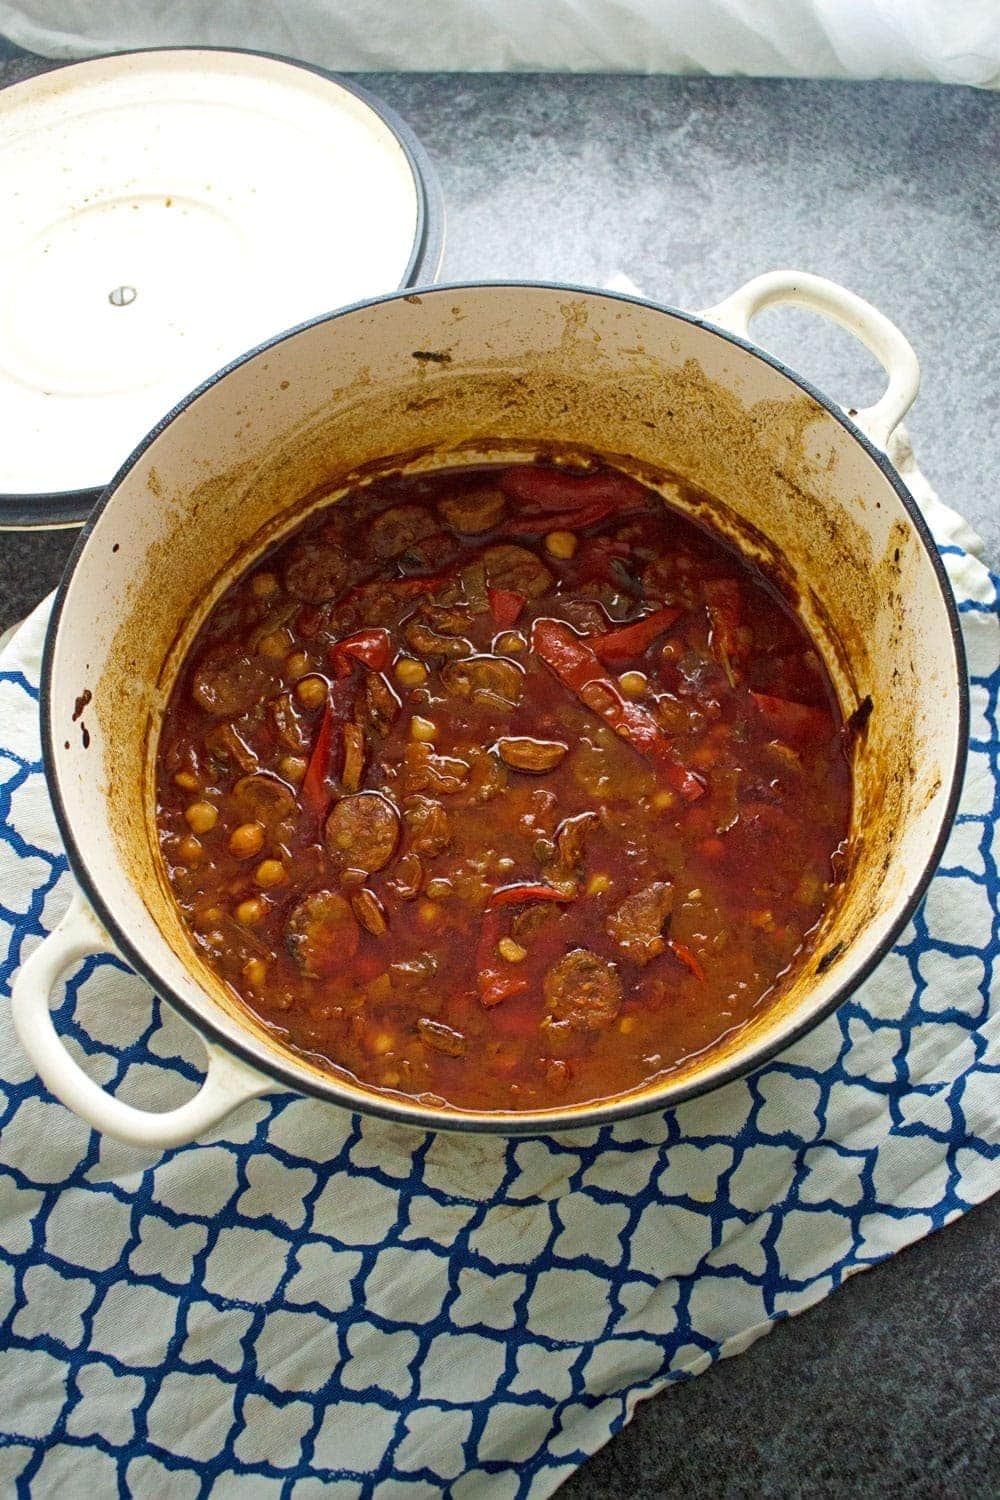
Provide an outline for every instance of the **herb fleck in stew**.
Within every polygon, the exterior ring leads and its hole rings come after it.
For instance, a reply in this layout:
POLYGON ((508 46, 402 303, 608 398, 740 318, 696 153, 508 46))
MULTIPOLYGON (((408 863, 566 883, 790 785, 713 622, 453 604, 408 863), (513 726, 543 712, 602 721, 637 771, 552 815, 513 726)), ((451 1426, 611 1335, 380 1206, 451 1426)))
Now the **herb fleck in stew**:
POLYGON ((722 543, 621 472, 521 465, 379 481, 315 516, 219 599, 193 647, 167 709, 158 756, 158 827, 169 880, 197 950, 246 1005, 291 1047, 376 1087, 462 1108, 525 1110, 617 1096, 671 1070, 748 1021, 795 965, 829 901, 849 821, 850 779, 842 725, 826 673, 802 625, 765 579, 722 543))

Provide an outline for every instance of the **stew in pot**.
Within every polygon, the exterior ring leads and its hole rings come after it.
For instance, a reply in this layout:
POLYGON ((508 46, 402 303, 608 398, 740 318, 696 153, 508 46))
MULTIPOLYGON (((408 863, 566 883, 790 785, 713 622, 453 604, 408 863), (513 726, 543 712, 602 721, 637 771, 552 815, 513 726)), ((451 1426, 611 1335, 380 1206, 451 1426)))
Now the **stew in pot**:
POLYGON ((234 993, 290 1047, 377 1088, 466 1109, 530 1110, 621 1095, 678 1066, 745 1023, 773 998, 803 953, 832 895, 849 823, 850 779, 843 725, 825 669, 801 623, 768 580, 727 545, 619 470, 512 465, 375 481, 312 517, 218 599, 190 652, 167 707, 157 758, 157 821, 167 876, 196 949, 234 993))

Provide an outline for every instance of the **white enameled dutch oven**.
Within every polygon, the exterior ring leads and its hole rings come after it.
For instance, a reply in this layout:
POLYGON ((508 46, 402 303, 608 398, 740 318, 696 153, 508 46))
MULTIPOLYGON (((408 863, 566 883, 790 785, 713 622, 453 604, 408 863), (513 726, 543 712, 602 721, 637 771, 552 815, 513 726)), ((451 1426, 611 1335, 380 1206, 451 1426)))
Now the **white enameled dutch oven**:
POLYGON ((80 537, 52 613, 43 674, 44 748, 51 796, 79 892, 63 922, 24 964, 13 991, 18 1036, 53 1093, 98 1129, 128 1141, 166 1148, 194 1138, 246 1099, 282 1087, 426 1128, 545 1132, 665 1107, 752 1069, 812 1027, 872 972, 919 903, 941 853, 956 805, 968 737, 965 668, 954 601, 926 527, 884 450, 918 390, 918 365, 908 342, 880 313, 851 293, 817 277, 782 271, 759 277, 709 312, 693 315, 600 291, 532 283, 447 286, 361 304, 291 331, 218 374, 166 417, 120 470, 80 537), (214 599, 261 550, 299 521, 318 491, 389 468, 424 469, 560 449, 598 451, 671 493, 664 469, 684 476, 714 498, 713 523, 776 571, 794 594, 832 675, 845 715, 865 724, 857 736, 850 873, 806 963, 782 997, 747 1027, 653 1085, 618 1099, 530 1114, 463 1113, 367 1089, 292 1053, 242 1008, 191 949, 159 868, 151 811, 152 767, 162 706, 181 658, 214 599), (84 1074, 53 1028, 48 1000, 62 973, 89 952, 118 951, 202 1034, 207 1054, 207 1079, 189 1103, 158 1115, 118 1102, 84 1074), (889 387, 875 407, 848 415, 747 340, 752 315, 777 301, 803 304, 852 330, 886 366, 889 387))

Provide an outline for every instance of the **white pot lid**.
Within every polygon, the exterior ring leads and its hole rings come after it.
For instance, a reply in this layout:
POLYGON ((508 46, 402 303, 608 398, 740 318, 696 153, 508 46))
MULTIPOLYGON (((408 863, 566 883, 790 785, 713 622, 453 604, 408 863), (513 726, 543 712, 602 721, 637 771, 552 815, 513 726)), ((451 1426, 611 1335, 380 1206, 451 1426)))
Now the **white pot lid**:
POLYGON ((120 54, 63 67, 0 91, 0 201, 5 206, 0 268, 0 527, 54 526, 78 523, 137 442, 192 388, 236 357, 282 331, 344 304, 435 279, 443 245, 443 205, 433 169, 414 135, 393 112, 359 88, 307 66, 259 54, 209 49, 183 49, 120 54))

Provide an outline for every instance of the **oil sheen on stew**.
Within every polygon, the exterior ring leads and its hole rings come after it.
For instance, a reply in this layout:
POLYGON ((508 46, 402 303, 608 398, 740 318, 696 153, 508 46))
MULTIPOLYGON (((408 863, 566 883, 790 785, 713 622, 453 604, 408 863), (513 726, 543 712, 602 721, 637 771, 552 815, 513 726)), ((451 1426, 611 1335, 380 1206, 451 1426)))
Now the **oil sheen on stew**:
POLYGON ((197 949, 222 979, 288 1046, 377 1088, 463 1109, 527 1110, 618 1096, 676 1068, 749 1020, 795 967, 832 894, 849 822, 850 778, 842 725, 826 673, 802 625, 768 582, 718 539, 618 470, 515 465, 376 481, 315 515, 219 599, 191 650, 167 709, 158 752, 158 828, 170 884, 197 949))

